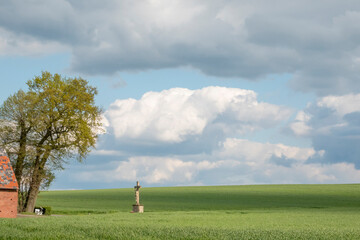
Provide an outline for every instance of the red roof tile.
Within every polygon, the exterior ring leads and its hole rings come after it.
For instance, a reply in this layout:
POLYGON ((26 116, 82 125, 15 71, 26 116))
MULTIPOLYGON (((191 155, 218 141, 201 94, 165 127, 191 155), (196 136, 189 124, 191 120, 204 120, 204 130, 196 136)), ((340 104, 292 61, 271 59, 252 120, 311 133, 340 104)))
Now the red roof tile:
POLYGON ((15 175, 11 166, 9 158, 5 156, 0 156, 0 189, 18 189, 18 183, 17 183, 15 175))

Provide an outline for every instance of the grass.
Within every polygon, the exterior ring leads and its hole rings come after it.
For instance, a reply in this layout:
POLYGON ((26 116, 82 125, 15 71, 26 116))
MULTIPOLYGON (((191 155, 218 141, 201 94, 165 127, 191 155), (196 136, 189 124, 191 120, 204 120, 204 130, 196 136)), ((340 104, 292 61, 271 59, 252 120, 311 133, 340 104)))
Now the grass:
MULTIPOLYGON (((274 185, 232 186, 185 187, 153 188, 141 188, 141 202, 144 203, 147 212, 180 211, 192 211, 237 210, 260 209, 321 208, 360 208, 360 185, 356 184, 350 184, 348 185, 274 185)), ((131 209, 134 199, 133 189, 107 189, 103 190, 56 191, 41 192, 36 205, 47 205, 52 206, 53 213, 63 214, 86 213, 127 212, 131 209)))
POLYGON ((145 214, 134 214, 130 213, 133 200, 133 189, 119 189, 42 192, 38 199, 37 205, 50 205, 54 214, 67 214, 61 217, 22 218, 14 219, 0 219, 0 239, 7 239, 360 239, 360 184, 350 185, 287 185, 192 187, 155 188, 141 188, 141 201, 145 206, 145 214))

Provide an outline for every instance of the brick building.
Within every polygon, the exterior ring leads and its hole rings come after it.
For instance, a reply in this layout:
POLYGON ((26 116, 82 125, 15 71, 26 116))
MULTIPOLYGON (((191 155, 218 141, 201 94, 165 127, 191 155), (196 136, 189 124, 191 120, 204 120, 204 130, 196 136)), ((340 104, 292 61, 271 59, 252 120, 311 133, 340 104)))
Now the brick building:
POLYGON ((9 158, 0 152, 0 218, 14 218, 17 216, 18 194, 18 184, 16 180, 15 175, 11 166, 9 158))

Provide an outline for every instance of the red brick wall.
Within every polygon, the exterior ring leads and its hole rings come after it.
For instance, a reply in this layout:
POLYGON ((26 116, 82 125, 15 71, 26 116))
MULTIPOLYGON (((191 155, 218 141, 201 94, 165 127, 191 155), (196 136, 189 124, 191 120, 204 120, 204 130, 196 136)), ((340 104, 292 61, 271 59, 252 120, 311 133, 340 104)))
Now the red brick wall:
POLYGON ((18 194, 16 190, 0 189, 0 218, 14 218, 18 215, 17 214, 18 194))

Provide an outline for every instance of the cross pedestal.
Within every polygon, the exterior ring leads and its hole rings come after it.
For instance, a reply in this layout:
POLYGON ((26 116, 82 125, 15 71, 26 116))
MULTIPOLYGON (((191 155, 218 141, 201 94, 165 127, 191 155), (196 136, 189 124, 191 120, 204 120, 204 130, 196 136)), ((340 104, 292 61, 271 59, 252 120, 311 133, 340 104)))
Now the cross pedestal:
POLYGON ((134 204, 133 207, 133 211, 131 212, 136 213, 143 213, 144 211, 144 206, 142 205, 138 205, 134 204))

